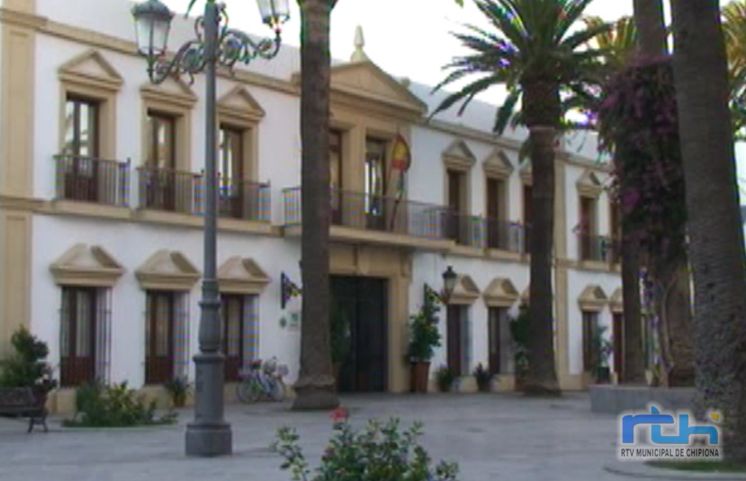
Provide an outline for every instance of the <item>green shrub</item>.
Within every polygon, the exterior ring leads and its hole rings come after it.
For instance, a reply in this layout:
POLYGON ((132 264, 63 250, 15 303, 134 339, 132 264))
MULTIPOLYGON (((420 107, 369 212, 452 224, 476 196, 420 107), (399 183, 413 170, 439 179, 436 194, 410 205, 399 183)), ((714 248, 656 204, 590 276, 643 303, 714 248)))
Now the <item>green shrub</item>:
POLYGON ((64 425, 70 427, 126 427, 147 425, 168 424, 175 422, 176 414, 172 413, 160 418, 155 417, 155 402, 145 403, 141 395, 139 398, 134 390, 129 389, 126 382, 107 386, 97 381, 93 383, 83 385, 76 390, 76 413, 74 419, 64 421, 64 425))
POLYGON ((295 429, 283 428, 278 431, 278 440, 274 445, 275 450, 285 459, 281 469, 289 471, 294 481, 455 481, 459 469, 455 464, 442 462, 433 468, 428 453, 419 443, 419 439, 422 435, 422 425, 417 423, 402 432, 399 420, 393 419, 384 424, 371 420, 365 428, 358 432, 354 431, 346 420, 342 422, 335 422, 333 435, 321 459, 321 465, 312 472, 299 445, 299 437, 295 429))
POLYGON ((25 327, 21 327, 11 338, 11 344, 14 351, 8 358, 0 363, 0 386, 7 387, 42 387, 48 391, 55 387, 56 383, 51 378, 51 368, 46 362, 49 350, 46 344, 31 334, 25 327))
POLYGON ((449 392, 457 376, 452 369, 444 365, 437 370, 435 374, 437 384, 441 392, 449 392))

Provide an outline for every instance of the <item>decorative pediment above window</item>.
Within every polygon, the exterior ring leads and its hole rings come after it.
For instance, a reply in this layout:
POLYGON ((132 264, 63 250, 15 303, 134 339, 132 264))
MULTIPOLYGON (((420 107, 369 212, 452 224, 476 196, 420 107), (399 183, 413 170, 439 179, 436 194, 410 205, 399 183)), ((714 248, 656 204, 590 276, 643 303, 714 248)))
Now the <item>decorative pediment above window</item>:
POLYGON ((487 175, 498 178, 508 178, 513 173, 514 168, 510 160, 507 155, 503 150, 498 148, 492 152, 488 158, 483 163, 484 170, 487 175))
POLYGON ((67 251, 49 267, 57 285, 69 286, 112 287, 126 270, 109 254, 102 248, 98 246, 89 246, 81 243, 74 246, 67 251))
POLYGON ((532 169, 531 162, 527 158, 524 162, 520 169, 520 174, 523 184, 531 186, 533 184, 532 169))
POLYGON ((224 293, 250 295, 260 295, 270 281, 270 279, 254 260, 249 258, 242 258, 237 256, 229 259, 222 265, 218 271, 218 279, 220 291, 224 293))
POLYGON ((520 298, 522 304, 529 305, 530 303, 530 286, 529 284, 522 292, 520 298))
POLYGON ((135 273, 141 287, 146 290, 189 291, 196 284, 200 277, 200 273, 188 259, 181 252, 161 250, 151 256, 135 273))
POLYGON ((123 78, 104 57, 101 53, 95 50, 89 50, 75 57, 62 65, 59 69, 59 76, 62 81, 71 84, 88 86, 94 88, 110 91, 118 91, 123 84, 123 78))
POLYGON ((153 101, 162 104, 170 104, 175 107, 185 109, 191 109, 196 103, 198 99, 197 95, 193 92, 189 85, 181 79, 172 76, 159 85, 155 85, 149 82, 143 85, 140 89, 142 96, 145 100, 153 101))
POLYGON ((610 307, 612 312, 617 313, 623 313, 624 308, 623 303, 623 293, 622 288, 617 288, 612 295, 610 299, 610 307))
POLYGON ((444 164, 450 169, 465 171, 471 169, 476 162, 476 157, 463 140, 455 140, 442 154, 444 164))
POLYGON ((577 188, 580 195, 596 198, 599 197, 603 189, 603 184, 592 170, 586 170, 577 182, 577 188))
POLYGON ((490 307, 510 308, 519 299, 519 294, 513 283, 508 278, 495 278, 484 291, 483 296, 486 305, 490 307))
POLYGON ((579 297, 578 302, 581 310, 591 312, 600 312, 608 302, 608 298, 602 288, 597 285, 588 285, 583 291, 579 297))
POLYGON ((454 305, 471 305, 480 297, 481 293, 476 284, 470 276, 466 275, 459 275, 458 279, 453 291, 448 299, 448 303, 454 305))
POLYGON ((244 124, 248 123, 253 124, 259 122, 265 115, 265 111, 244 86, 237 86, 219 99, 218 103, 218 107, 221 117, 234 123, 240 124, 244 124))

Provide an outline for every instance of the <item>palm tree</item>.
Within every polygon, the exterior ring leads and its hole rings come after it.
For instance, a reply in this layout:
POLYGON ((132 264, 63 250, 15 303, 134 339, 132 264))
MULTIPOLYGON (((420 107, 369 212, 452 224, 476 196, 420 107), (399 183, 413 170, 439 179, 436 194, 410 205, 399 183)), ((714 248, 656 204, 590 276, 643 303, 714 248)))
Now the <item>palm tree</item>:
POLYGON ((583 83, 597 73, 597 61, 601 52, 586 45, 589 40, 608 27, 580 28, 580 20, 591 0, 474 0, 477 7, 491 25, 491 31, 468 25, 468 32, 454 35, 472 52, 468 55, 456 57, 447 67, 453 71, 437 86, 436 90, 467 77, 477 77, 460 90, 447 96, 432 116, 463 100, 459 113, 463 112, 476 95, 495 85, 505 85, 508 90, 507 98, 496 114, 495 131, 501 133, 510 121, 517 105, 521 102, 521 111, 514 119, 529 128, 530 156, 533 174, 532 205, 533 219, 530 248, 531 258, 530 312, 529 370, 524 388, 527 393, 559 394, 555 362, 553 326, 552 265, 555 177, 554 173, 555 141, 564 119, 563 90, 583 90, 583 83))
POLYGON ((738 195, 734 157, 734 142, 728 102, 730 90, 727 59, 718 0, 671 0, 675 42, 674 65, 683 159, 685 173, 691 260, 695 294, 696 385, 701 408, 712 408, 722 411, 725 456, 733 460, 746 462, 746 260, 744 254, 744 238, 738 204, 738 195))
POLYGON ((303 288, 300 367, 299 379, 294 386, 297 396, 292 409, 301 410, 334 408, 339 404, 332 372, 330 334, 329 235, 331 202, 328 158, 329 146, 330 80, 331 63, 329 46, 330 14, 337 0, 298 0, 301 11, 301 72, 302 202, 302 226, 301 267, 303 288))
MULTIPOLYGON (((639 241, 625 227, 623 218, 622 225, 621 251, 624 316, 623 367, 620 380, 627 384, 641 384, 645 382, 645 360, 644 356, 640 288, 639 278, 640 274, 640 250, 639 241)), ((611 30, 602 32, 593 39, 594 46, 605 52, 604 63, 608 71, 608 75, 613 75, 628 67, 637 52, 638 40, 636 20, 630 17, 623 17, 614 23, 611 30)), ((603 25, 604 21, 597 17, 585 18, 586 25, 591 28, 603 25)))

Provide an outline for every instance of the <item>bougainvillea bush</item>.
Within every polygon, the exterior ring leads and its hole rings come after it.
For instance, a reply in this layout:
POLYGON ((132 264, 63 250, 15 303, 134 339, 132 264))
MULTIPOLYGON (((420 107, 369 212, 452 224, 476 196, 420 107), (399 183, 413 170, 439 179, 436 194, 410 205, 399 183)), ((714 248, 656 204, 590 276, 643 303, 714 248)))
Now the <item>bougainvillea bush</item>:
POLYGON ((428 452, 419 444, 419 439, 422 435, 422 425, 416 423, 407 429, 402 429, 399 419, 392 419, 385 423, 371 420, 363 430, 356 431, 348 421, 346 412, 339 410, 331 414, 334 421, 334 432, 322 457, 320 466, 312 471, 299 445, 300 437, 295 429, 283 428, 278 431, 278 439, 274 447, 285 460, 281 467, 290 472, 293 481, 456 481, 458 468, 455 464, 442 462, 433 468, 428 452))
POLYGON ((613 154, 614 162, 615 193, 623 211, 625 231, 637 236, 648 255, 662 261, 678 256, 684 248, 686 214, 684 182, 679 136, 677 105, 671 60, 664 58, 630 66, 612 77, 606 86, 598 108, 598 127, 602 148, 613 154))

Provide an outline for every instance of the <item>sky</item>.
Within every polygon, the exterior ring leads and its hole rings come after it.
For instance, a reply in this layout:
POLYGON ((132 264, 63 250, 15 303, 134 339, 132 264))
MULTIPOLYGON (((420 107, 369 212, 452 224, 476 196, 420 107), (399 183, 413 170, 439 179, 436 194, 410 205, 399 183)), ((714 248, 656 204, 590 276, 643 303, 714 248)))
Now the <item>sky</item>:
MULTIPOLYGON (((436 85, 444 76, 443 66, 452 58, 464 52, 458 41, 447 33, 460 30, 464 24, 485 25, 482 16, 470 0, 465 0, 465 7, 458 6, 454 0, 339 0, 332 14, 331 35, 332 57, 341 60, 348 60, 354 50, 355 28, 359 26, 363 27, 365 39, 365 51, 371 60, 386 71, 397 77, 406 77, 414 81, 430 85, 436 85)), ((262 24, 255 0, 222 0, 226 3, 232 27, 254 34, 270 34, 269 29, 262 24)), ((611 21, 632 13, 632 0, 594 0, 586 12, 611 21)), ((295 0, 290 0, 291 18, 284 27, 283 42, 287 45, 299 46, 300 30, 300 14, 295 0)), ((746 203, 746 145, 738 145, 739 173, 741 178, 743 203, 746 203)), ((183 13, 188 5, 188 0, 163 0, 173 11, 183 13)), ((498 104, 503 94, 500 89, 493 89, 478 98, 498 104)), ((202 11, 204 1, 198 0, 191 15, 196 15, 202 11)))

